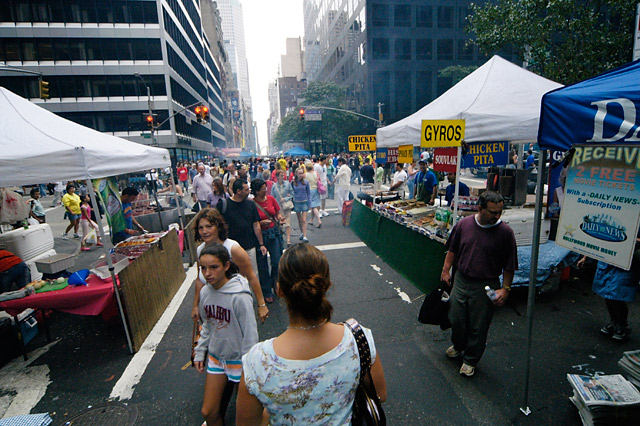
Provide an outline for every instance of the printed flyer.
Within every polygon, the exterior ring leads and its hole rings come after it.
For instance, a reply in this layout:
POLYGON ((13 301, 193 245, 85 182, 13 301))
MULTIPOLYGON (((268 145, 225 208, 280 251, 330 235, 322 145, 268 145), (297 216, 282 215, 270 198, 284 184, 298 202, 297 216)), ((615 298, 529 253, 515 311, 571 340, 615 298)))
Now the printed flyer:
POLYGON ((557 244, 571 250, 622 268, 628 270, 631 265, 640 216, 640 147, 631 145, 577 145, 567 172, 566 184, 558 229, 557 244))

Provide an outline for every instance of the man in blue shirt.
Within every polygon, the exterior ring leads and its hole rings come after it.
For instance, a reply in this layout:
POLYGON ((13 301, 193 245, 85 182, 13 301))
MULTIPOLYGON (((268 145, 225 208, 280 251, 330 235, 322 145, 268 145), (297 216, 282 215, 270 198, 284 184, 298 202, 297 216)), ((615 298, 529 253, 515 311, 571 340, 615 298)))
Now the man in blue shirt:
MULTIPOLYGON (((456 173, 447 173, 447 178, 450 183, 446 189, 445 199, 448 206, 451 206, 455 193, 456 173)), ((458 182, 458 188, 459 196, 470 196, 470 191, 467 185, 462 182, 458 182)))
MULTIPOLYGON (((438 188, 438 179, 433 171, 427 169, 427 163, 421 159, 419 162, 420 171, 415 175, 416 193, 416 200, 423 201, 431 205, 435 204, 435 197, 437 196, 438 188)), ((434 161, 428 158, 428 160, 431 164, 434 161)))
POLYGON ((529 150, 528 151, 528 156, 526 160, 526 163, 525 168, 528 169, 534 167, 535 162, 535 158, 531 149, 529 150))
POLYGON ((139 194, 138 190, 133 187, 127 187, 122 191, 121 200, 125 223, 125 228, 123 231, 117 232, 112 236, 112 241, 114 245, 124 240, 133 235, 139 235, 139 232, 134 230, 134 225, 142 234, 147 232, 137 221, 133 216, 132 204, 136 199, 139 194))

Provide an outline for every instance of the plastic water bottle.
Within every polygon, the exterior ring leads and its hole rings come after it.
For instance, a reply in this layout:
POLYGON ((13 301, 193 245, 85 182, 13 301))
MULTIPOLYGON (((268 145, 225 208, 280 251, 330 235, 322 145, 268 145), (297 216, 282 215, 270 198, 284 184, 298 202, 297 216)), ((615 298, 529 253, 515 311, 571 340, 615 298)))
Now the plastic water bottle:
POLYGON ((487 295, 491 301, 492 301, 496 300, 497 296, 496 292, 488 286, 486 286, 485 289, 487 295))

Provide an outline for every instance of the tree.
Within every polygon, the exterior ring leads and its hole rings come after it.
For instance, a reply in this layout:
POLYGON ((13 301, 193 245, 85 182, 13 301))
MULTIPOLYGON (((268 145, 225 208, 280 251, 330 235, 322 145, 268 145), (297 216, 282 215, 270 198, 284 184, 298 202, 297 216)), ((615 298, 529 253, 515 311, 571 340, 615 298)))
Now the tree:
POLYGON ((527 68, 545 77, 563 84, 572 84, 631 61, 636 0, 495 0, 482 5, 472 5, 467 30, 476 36, 476 43, 484 54, 489 55, 502 49, 513 51, 518 58, 526 64, 527 68))
MULTIPOLYGON (((298 109, 288 113, 283 119, 274 137, 274 144, 279 147, 288 140, 302 140, 306 141, 321 139, 325 142, 339 149, 345 146, 348 135, 359 134, 375 134, 375 127, 373 122, 345 112, 326 110, 322 110, 322 122, 300 121, 298 109)), ((305 91, 300 94, 301 106, 308 107, 326 107, 346 109, 346 97, 344 88, 332 82, 311 82, 305 91)))
POLYGON ((441 78, 451 78, 452 86, 456 84, 478 68, 477 66, 469 66, 453 65, 439 70, 437 75, 441 78))

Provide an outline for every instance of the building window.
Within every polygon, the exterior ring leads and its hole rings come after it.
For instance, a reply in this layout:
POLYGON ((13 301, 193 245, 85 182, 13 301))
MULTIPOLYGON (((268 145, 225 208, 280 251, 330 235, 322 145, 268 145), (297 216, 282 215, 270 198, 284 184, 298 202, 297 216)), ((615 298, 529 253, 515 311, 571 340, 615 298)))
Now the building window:
POLYGON ((394 8, 394 26, 399 27, 411 27, 411 5, 396 5, 394 8))
POLYGON ((473 56, 474 48, 472 43, 468 40, 458 40, 458 60, 473 60, 473 56))
POLYGON ((389 39, 383 38, 374 38, 372 42, 372 51, 373 59, 389 59, 389 39))
POLYGON ((432 73, 429 71, 418 71, 416 74, 416 102, 417 110, 428 104, 433 100, 432 91, 432 73))
POLYGON ((405 71, 395 72, 395 86, 393 92, 395 96, 395 118, 398 119, 402 118, 410 114, 412 109, 411 102, 412 91, 411 72, 405 71))
POLYGON ((371 13, 372 11, 372 25, 381 27, 385 27, 389 26, 389 9, 388 5, 384 4, 372 4, 371 13))
POLYGON ((442 77, 438 76, 437 79, 437 96, 441 95, 452 87, 452 77, 448 76, 449 77, 442 77))
POLYGON ((454 8, 449 6, 438 6, 438 28, 453 28, 453 14, 454 8))
POLYGON ((453 60, 453 40, 449 39, 442 39, 437 41, 437 60, 453 60))
POLYGON ((467 18, 469 15, 469 8, 467 7, 460 7, 459 9, 458 22, 458 28, 463 29, 465 29, 468 23, 467 18))
POLYGON ((432 39, 425 39, 419 38, 416 39, 415 52, 415 58, 418 60, 433 60, 433 43, 432 39))
POLYGON ((402 60, 411 60, 411 39, 395 39, 395 59, 402 60))
POLYGON ((416 26, 424 28, 431 28, 433 25, 433 10, 432 6, 416 6, 416 26))

